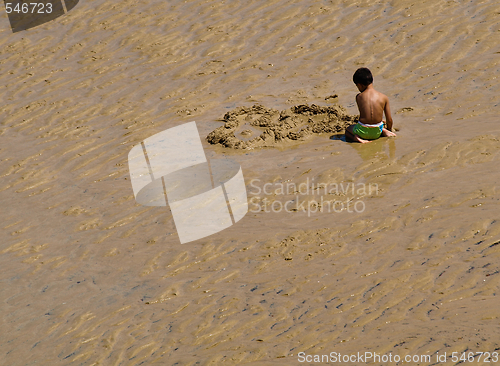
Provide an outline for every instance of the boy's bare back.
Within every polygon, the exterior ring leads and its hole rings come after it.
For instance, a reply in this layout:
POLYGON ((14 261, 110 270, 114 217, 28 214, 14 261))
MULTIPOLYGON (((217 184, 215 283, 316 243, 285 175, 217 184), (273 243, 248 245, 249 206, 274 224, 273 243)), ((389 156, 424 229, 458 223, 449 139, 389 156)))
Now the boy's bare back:
POLYGON ((381 122, 385 112, 387 126, 388 130, 392 130, 392 126, 393 122, 390 110, 389 101, 387 96, 375 90, 372 84, 370 84, 360 93, 356 96, 356 100, 360 114, 359 121, 364 124, 371 125, 375 125, 381 122))

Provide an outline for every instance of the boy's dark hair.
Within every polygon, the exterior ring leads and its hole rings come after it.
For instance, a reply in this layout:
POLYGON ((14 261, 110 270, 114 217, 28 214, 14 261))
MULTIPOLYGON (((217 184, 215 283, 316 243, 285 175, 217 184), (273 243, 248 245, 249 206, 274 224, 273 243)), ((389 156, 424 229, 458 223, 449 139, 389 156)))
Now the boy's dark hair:
POLYGON ((356 84, 360 84, 366 86, 367 86, 373 83, 373 77, 371 71, 367 68, 361 68, 357 69, 353 76, 353 82, 356 84))

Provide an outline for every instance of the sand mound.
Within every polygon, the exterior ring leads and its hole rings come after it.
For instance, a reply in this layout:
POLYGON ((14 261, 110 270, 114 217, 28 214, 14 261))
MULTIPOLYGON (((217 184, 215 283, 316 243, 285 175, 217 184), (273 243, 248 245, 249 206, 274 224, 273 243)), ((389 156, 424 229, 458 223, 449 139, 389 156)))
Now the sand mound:
POLYGON ((207 141, 212 144, 216 144, 235 149, 252 149, 258 147, 270 147, 304 140, 314 134, 331 133, 343 133, 346 127, 355 122, 359 116, 348 115, 345 109, 339 105, 324 107, 304 104, 292 107, 286 110, 280 111, 260 105, 255 105, 251 107, 239 107, 225 114, 223 118, 225 124, 211 132, 207 137, 207 141))

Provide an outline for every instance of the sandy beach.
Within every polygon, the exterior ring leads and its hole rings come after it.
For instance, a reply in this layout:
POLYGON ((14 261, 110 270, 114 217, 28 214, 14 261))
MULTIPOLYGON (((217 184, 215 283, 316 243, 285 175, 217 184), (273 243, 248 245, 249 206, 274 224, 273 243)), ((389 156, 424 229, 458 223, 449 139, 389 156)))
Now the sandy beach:
POLYGON ((0 198, 2 205, 0 225, 0 365, 316 365, 313 355, 373 353, 403 357, 418 356, 410 362, 358 361, 326 363, 356 365, 371 364, 456 365, 472 354, 473 365, 500 362, 499 318, 500 194, 500 123, 500 87, 497 79, 500 69, 500 3, 494 1, 396 0, 390 2, 325 0, 179 1, 81 0, 75 8, 59 18, 25 31, 12 33, 6 12, 0 14, 0 198), (131 187, 127 156, 132 147, 154 134, 196 120, 208 159, 229 157, 242 165, 250 211, 234 226, 208 237, 181 245, 169 208, 138 205, 131 187), (279 111, 306 104, 333 108, 341 105, 350 116, 358 114, 352 75, 359 66, 371 68, 375 87, 389 97, 398 136, 363 144, 346 143, 338 132, 314 133, 287 144, 239 149, 210 144, 205 137, 223 124, 224 115, 240 107, 260 106, 279 111), (280 189, 287 184, 305 188, 301 191, 280 189))

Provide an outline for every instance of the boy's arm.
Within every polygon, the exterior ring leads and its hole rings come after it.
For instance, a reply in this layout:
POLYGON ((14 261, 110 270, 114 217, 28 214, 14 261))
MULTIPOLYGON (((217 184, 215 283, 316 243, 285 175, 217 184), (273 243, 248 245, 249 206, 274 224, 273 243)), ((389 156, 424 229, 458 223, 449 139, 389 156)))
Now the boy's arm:
POLYGON ((355 98, 357 106, 358 106, 358 111, 359 109, 359 102, 358 98, 361 94, 362 93, 358 93, 355 98))
POLYGON ((392 131, 393 126, 393 122, 390 109, 389 101, 387 97, 386 96, 386 101, 384 109, 384 112, 386 117, 387 129, 390 131, 392 131))
POLYGON ((361 110, 362 110, 360 105, 360 101, 358 97, 362 96, 361 95, 361 93, 358 93, 355 98, 359 113, 359 117, 358 120, 362 119, 361 118, 361 110))

